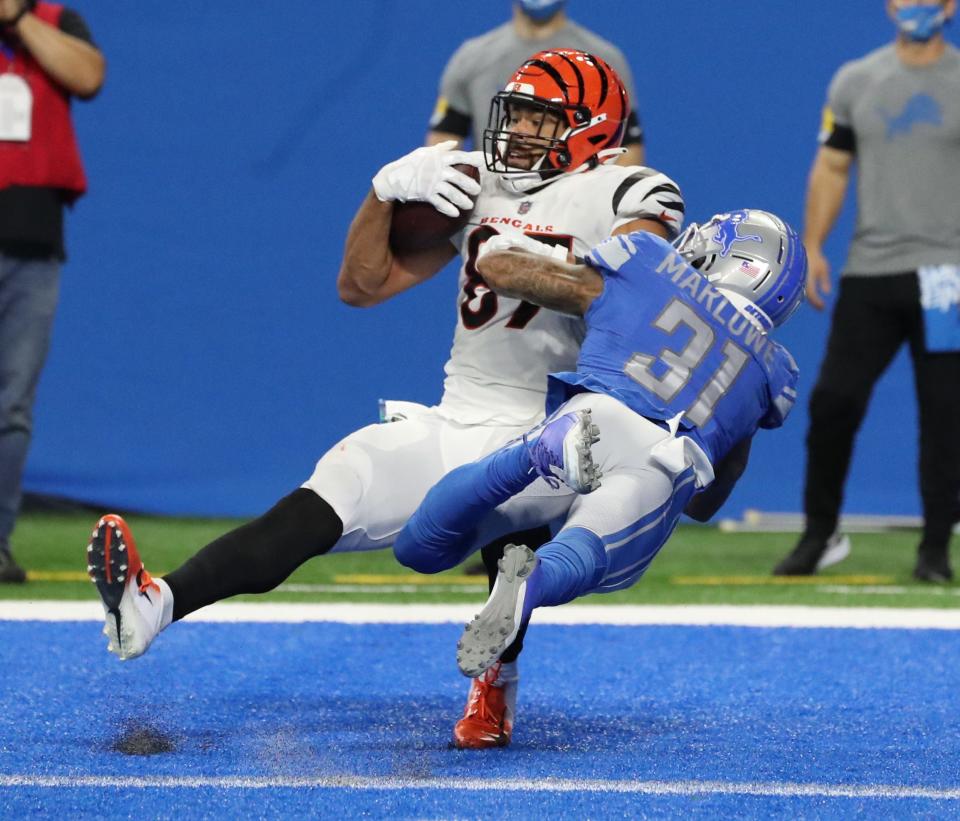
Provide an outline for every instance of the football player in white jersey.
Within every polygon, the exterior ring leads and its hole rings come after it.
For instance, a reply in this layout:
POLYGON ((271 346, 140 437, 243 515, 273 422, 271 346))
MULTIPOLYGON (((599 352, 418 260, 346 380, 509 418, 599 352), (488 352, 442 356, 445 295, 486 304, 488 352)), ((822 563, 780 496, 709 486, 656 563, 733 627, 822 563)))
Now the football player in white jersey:
MULTIPOLYGON (((212 542, 166 577, 153 579, 144 568, 127 525, 113 513, 99 519, 87 550, 88 570, 103 600, 109 649, 124 660, 140 656, 164 627, 199 608, 234 595, 271 591, 309 558, 331 552, 387 548, 429 490, 446 472, 489 453, 528 430, 543 414, 548 372, 574 369, 583 330, 581 321, 495 294, 486 286, 475 265, 480 246, 497 234, 556 246, 557 258, 580 257, 610 234, 644 230, 672 239, 684 221, 681 191, 670 179, 650 169, 604 164, 618 155, 629 106, 622 82, 604 61, 580 51, 546 51, 528 59, 492 102, 484 152, 454 152, 449 144, 420 148, 382 168, 349 229, 337 287, 343 300, 357 306, 373 306, 436 274, 459 252, 461 256, 457 325, 441 402, 431 409, 411 403, 386 403, 385 423, 367 426, 341 440, 321 458, 309 479, 260 517, 212 542), (426 201, 448 216, 473 207, 468 225, 446 245, 421 251, 394 254, 388 241, 394 201, 426 201), (452 166, 465 162, 481 168, 479 184, 452 166)), ((509 742, 515 682, 507 664, 501 681, 475 680, 465 716, 454 737, 460 747, 509 742), (491 743, 490 720, 498 730, 491 743)))

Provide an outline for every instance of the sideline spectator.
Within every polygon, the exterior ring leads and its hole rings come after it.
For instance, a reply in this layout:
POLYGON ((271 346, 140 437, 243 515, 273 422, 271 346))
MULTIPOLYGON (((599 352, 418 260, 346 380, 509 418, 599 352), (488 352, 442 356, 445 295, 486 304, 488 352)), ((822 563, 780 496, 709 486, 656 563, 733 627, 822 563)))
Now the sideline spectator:
POLYGON ((24 582, 27 576, 11 555, 10 540, 20 503, 22 475, 32 428, 32 409, 37 384, 47 353, 59 291, 60 268, 65 258, 63 234, 63 207, 74 203, 87 188, 70 112, 70 97, 91 98, 101 89, 106 64, 80 14, 57 4, 27 0, 0 0, 0 582, 24 582))
POLYGON ((776 575, 809 575, 843 557, 837 525, 853 443, 874 385, 905 341, 910 347, 919 409, 920 445, 919 468, 924 524, 913 577, 926 582, 950 582, 949 544, 960 491, 960 152, 960 51, 944 39, 943 28, 956 12, 956 0, 924 2, 888 0, 887 11, 899 30, 894 42, 840 68, 830 86, 818 151, 812 168, 807 195, 804 238, 809 256, 808 301, 821 310, 830 287, 830 268, 821 248, 842 206, 853 161, 858 169, 856 231, 841 279, 825 358, 811 399, 804 501, 806 528, 796 548, 773 569, 776 575))

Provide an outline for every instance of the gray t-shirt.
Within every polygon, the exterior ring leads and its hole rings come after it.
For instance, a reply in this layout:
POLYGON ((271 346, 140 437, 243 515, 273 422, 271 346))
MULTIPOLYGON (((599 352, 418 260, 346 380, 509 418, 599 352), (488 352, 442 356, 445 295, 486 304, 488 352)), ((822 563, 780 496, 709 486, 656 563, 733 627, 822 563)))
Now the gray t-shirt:
POLYGON ((891 44, 840 67, 830 86, 821 143, 837 144, 832 134, 852 131, 851 149, 856 152, 858 180, 856 230, 843 274, 847 275, 888 274, 912 270, 925 265, 960 264, 960 52, 951 45, 935 65, 920 68, 903 65, 891 44))
MULTIPOLYGON (((430 124, 432 129, 442 122, 450 109, 469 117, 475 148, 482 148, 482 137, 487 121, 491 100, 496 93, 503 90, 513 73, 533 54, 549 48, 572 48, 595 54, 608 62, 619 75, 626 86, 633 112, 637 111, 632 75, 623 54, 612 44, 569 19, 563 28, 549 39, 527 40, 518 35, 511 21, 484 34, 466 41, 457 49, 444 69, 440 85, 440 96, 430 124)), ((642 142, 638 116, 625 136, 624 144, 642 142)))

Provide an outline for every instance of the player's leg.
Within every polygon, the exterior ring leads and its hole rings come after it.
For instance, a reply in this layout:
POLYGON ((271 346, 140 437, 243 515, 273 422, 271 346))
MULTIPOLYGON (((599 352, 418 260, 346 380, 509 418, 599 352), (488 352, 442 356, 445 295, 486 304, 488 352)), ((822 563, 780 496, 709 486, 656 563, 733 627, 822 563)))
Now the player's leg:
MULTIPOLYGON (((536 554, 522 546, 506 549, 495 588, 479 616, 470 623, 458 648, 458 662, 463 673, 477 675, 495 662, 536 607, 562 604, 595 589, 611 575, 611 555, 616 560, 616 581, 638 577, 629 573, 646 568, 636 556, 636 537, 643 534, 654 540, 666 540, 693 490, 695 477, 692 467, 685 467, 680 475, 673 472, 658 446, 684 448, 660 425, 642 418, 608 397, 590 397, 589 401, 595 405, 594 416, 601 431, 601 441, 594 449, 594 456, 604 473, 603 486, 589 495, 576 498, 562 530, 536 554), (632 558, 627 564, 621 557, 629 553, 632 558)), ((586 398, 576 397, 565 409, 586 398)))
POLYGON ((528 434, 481 459, 453 470, 435 485, 398 535, 394 544, 395 555, 402 564, 423 573, 435 573, 454 567, 484 543, 478 528, 498 506, 520 493, 542 476, 555 487, 560 487, 559 476, 570 486, 585 488, 597 483, 595 468, 590 456, 590 445, 595 439, 595 429, 591 422, 589 409, 584 408, 570 413, 559 413, 528 434))
MULTIPOLYGON (((352 546, 358 549, 375 546, 367 543, 359 523, 365 515, 364 505, 381 486, 374 487, 376 456, 380 455, 383 473, 397 473, 397 465, 419 443, 432 440, 430 426, 419 420, 368 426, 348 436, 321 458, 307 485, 290 493, 260 517, 219 537, 162 579, 148 579, 154 593, 135 580, 142 565, 130 530, 118 516, 106 516, 97 523, 88 551, 88 567, 104 602, 109 648, 122 658, 133 658, 144 652, 158 632, 197 609, 235 595, 271 591, 310 558, 333 550, 342 540, 345 520, 353 524, 352 546)), ((385 499, 379 506, 387 516, 395 512, 385 499)), ((432 456, 425 454, 422 461, 430 464, 432 456)))
POLYGON ((775 567, 774 573, 780 575, 806 575, 816 572, 827 551, 830 538, 836 531, 855 435, 862 421, 874 384, 892 360, 908 333, 902 312, 902 276, 888 277, 845 277, 841 279, 826 352, 810 402, 810 421, 806 440, 807 458, 804 495, 805 530, 794 550, 775 567))
MULTIPOLYGON (((492 592, 499 570, 499 562, 503 555, 506 547, 511 544, 522 544, 527 546, 535 552, 551 540, 551 532, 548 526, 540 526, 534 528, 509 534, 484 545, 481 551, 482 561, 487 574, 488 582, 488 593, 492 592)), ((517 660, 523 649, 523 641, 527 629, 525 625, 519 632, 515 640, 501 655, 501 662, 506 663, 511 663, 517 660)))
POLYGON ((675 484, 671 475, 660 467, 643 474, 609 468, 600 489, 573 502, 565 527, 536 553, 523 546, 509 546, 502 559, 495 588, 481 612, 468 625, 458 646, 458 664, 465 675, 477 676, 493 664, 538 607, 559 606, 612 584, 616 590, 636 582, 672 531, 693 489, 693 472, 689 469, 675 484), (687 492, 674 494, 677 486, 687 492))
MULTIPOLYGON (((502 653, 499 662, 471 681, 463 714, 453 728, 453 744, 459 749, 484 749, 509 745, 514 727, 519 683, 519 659, 528 625, 524 624, 515 639, 502 653)), ((543 526, 512 533, 485 545, 481 550, 484 567, 488 574, 489 590, 491 593, 499 570, 498 564, 503 555, 505 547, 511 544, 525 544, 535 550, 550 540, 551 535, 549 527, 543 526)))
POLYGON ((143 566, 132 533, 121 517, 111 514, 99 519, 87 549, 88 570, 101 596, 105 611, 105 632, 109 650, 126 660, 143 654, 157 634, 171 623, 204 606, 238 594, 267 592, 281 583, 307 559, 328 551, 336 542, 341 530, 341 521, 330 505, 310 490, 301 488, 286 496, 263 515, 211 542, 177 569, 162 578, 153 579, 143 566))
POLYGON ((953 579, 949 550, 953 524, 959 518, 958 499, 960 495, 960 352, 927 353, 921 318, 911 339, 911 350, 918 401, 920 433, 919 462, 920 484, 924 516, 924 528, 913 576, 922 581, 944 582, 953 579))
MULTIPOLYGON (((471 680, 463 713, 453 728, 453 744, 460 749, 484 749, 507 746, 511 740, 514 726, 519 683, 519 659, 527 626, 523 625, 514 640, 501 655, 499 662, 479 676, 471 680)), ((485 565, 492 568, 489 578, 489 591, 493 588, 505 547, 510 544, 524 544, 536 549, 550 540, 552 530, 546 525, 516 532, 518 528, 547 517, 562 519, 575 496, 565 488, 552 490, 545 482, 536 482, 495 512, 503 518, 498 529, 514 531, 485 545, 482 549, 485 565)))
MULTIPOLYGON (((455 564, 496 532, 510 532, 531 522, 563 515, 570 503, 570 491, 553 490, 542 481, 540 490, 528 492, 517 516, 490 511, 499 501, 523 490, 537 477, 529 452, 522 443, 514 443, 478 462, 459 468, 439 482, 396 540, 395 551, 399 560, 419 570, 437 569, 455 564)), ((518 683, 517 657, 521 649, 524 627, 497 665, 472 681, 464 713, 453 729, 454 743, 456 747, 479 749, 507 745, 511 738, 518 683)), ((588 417, 573 419, 555 425, 535 451, 549 463, 547 443, 553 440, 557 458, 552 461, 563 463, 562 439, 586 436, 588 450, 591 437, 588 417)), ((541 527, 522 532, 538 546, 549 539, 549 529, 541 527)), ((502 537, 486 549, 501 553, 505 542, 502 537)), ((579 467, 584 463, 575 445, 570 458, 579 467)))
POLYGON ((257 593, 273 589, 309 558, 336 550, 368 550, 388 547, 402 525, 430 487, 456 459, 467 461, 502 443, 517 431, 498 428, 484 429, 450 425, 425 408, 417 418, 369 426, 348 436, 321 458, 306 485, 287 496, 263 516, 215 540, 173 572, 142 587, 135 578, 142 565, 138 557, 117 564, 119 553, 113 545, 133 546, 133 536, 118 517, 106 517, 97 524, 88 552, 90 572, 103 598, 110 649, 125 659, 140 655, 162 628, 201 607, 240 593, 257 593), (137 633, 123 641, 123 631, 137 633))

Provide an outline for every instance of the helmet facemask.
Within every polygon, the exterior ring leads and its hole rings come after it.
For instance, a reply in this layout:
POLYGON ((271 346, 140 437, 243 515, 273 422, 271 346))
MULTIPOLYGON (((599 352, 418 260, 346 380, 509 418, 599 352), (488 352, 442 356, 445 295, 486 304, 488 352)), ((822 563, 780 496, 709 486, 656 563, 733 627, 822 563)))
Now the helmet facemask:
POLYGON ((571 162, 566 140, 571 132, 569 121, 584 118, 589 121, 589 112, 582 108, 565 106, 524 93, 510 91, 498 93, 492 100, 487 128, 484 132, 484 152, 488 170, 513 179, 531 179, 542 182, 564 172, 571 162), (523 123, 527 124, 526 129, 520 129, 523 123))

